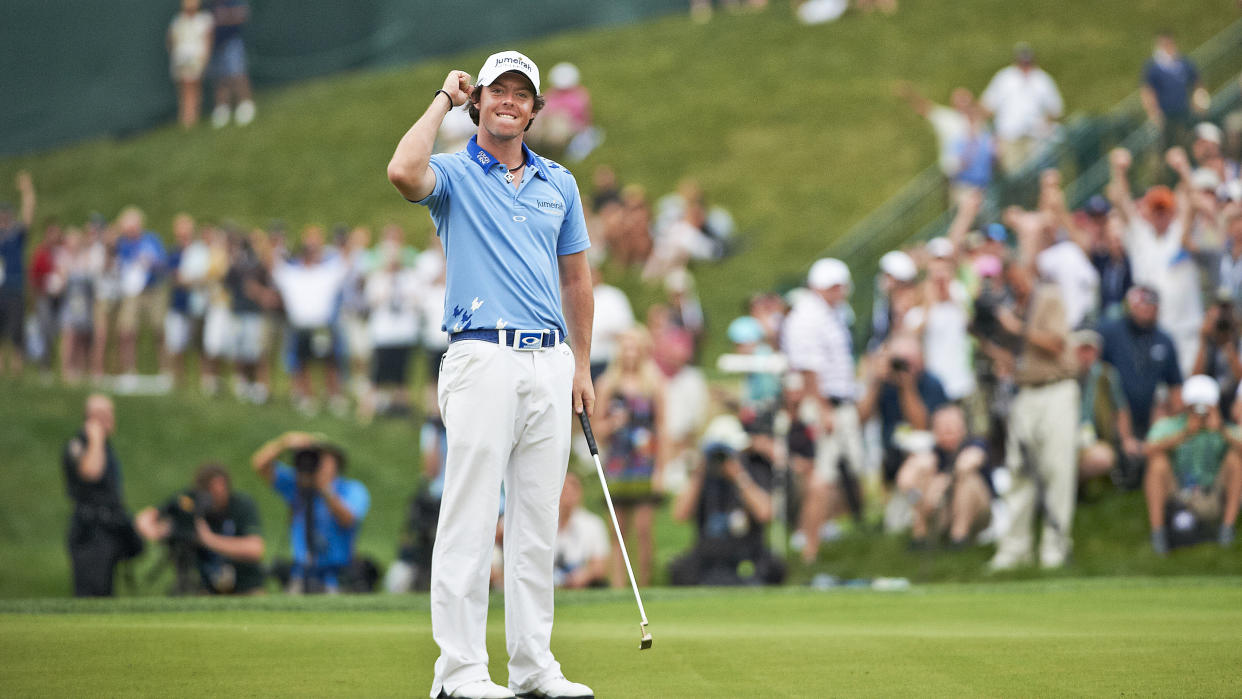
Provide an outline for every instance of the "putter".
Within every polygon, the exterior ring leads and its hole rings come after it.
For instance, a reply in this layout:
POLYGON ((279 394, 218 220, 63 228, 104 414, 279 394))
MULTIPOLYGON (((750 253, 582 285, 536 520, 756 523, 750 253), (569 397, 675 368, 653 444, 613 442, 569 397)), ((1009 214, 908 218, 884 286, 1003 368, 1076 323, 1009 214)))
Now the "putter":
POLYGON ((640 650, 650 649, 652 645, 652 635, 647 630, 648 622, 633 572, 617 517, 611 499, 609 490, 600 458, 597 444, 592 431, 588 417, 584 409, 578 416, 591 453, 593 457, 608 509, 621 550, 626 569, 636 600, 640 616, 640 650))

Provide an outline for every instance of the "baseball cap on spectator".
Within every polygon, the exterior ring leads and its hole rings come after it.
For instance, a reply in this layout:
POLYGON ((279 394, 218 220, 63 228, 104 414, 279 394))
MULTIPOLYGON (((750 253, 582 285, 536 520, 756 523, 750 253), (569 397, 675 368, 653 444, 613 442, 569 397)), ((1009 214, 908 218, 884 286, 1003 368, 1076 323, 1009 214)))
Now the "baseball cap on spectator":
POLYGON ((1181 393, 1183 402, 1189 407, 1193 408, 1200 407, 1210 407, 1218 404, 1220 396, 1220 390, 1217 381, 1209 376, 1199 374, 1189 377, 1182 386, 1181 393))
POLYGON ((726 414, 717 416, 708 424, 701 441, 701 448, 705 451, 709 449, 722 447, 733 452, 740 451, 749 446, 750 440, 739 419, 733 415, 726 414))
POLYGON ((911 257, 903 251, 893 250, 882 256, 879 263, 881 271, 901 282, 908 282, 913 280, 917 274, 917 266, 911 257))
POLYGON ((1175 201, 1173 193, 1171 189, 1164 185, 1157 185, 1149 188, 1143 199, 1144 203, 1153 210, 1163 210, 1167 211, 1173 209, 1175 205, 1175 201))
POLYGON ((851 286, 851 278, 849 269, 841 260, 834 258, 822 258, 814 263, 810 268, 807 279, 808 287, 815 290, 825 290, 840 285, 851 286))
POLYGON ((1102 338, 1100 334, 1094 330, 1088 328, 1078 330, 1072 333, 1070 337, 1071 344, 1074 348, 1085 346, 1090 346, 1099 349, 1102 347, 1102 338))
POLYGON ((519 52, 510 50, 493 54, 487 58, 479 72, 476 82, 477 86, 489 86, 502 74, 508 72, 517 72, 526 76, 531 82, 537 95, 540 91, 540 76, 538 67, 532 60, 519 52))
POLYGON ((1126 294, 1126 299, 1128 303, 1142 302, 1154 305, 1158 305, 1160 301, 1159 293, 1155 288, 1145 285, 1134 285, 1126 294))
POLYGON ((928 254, 933 258, 951 258, 955 251, 953 243, 944 237, 936 237, 928 241, 925 247, 928 254))
POLYGON ((1223 142, 1223 135, 1221 129, 1211 122, 1202 122, 1194 127, 1194 135, 1196 140, 1204 140, 1219 145, 1223 142))
POLYGON ((756 343, 763 339, 764 334, 763 329, 759 321, 748 315, 736 318, 728 325, 727 334, 730 341, 737 344, 745 344, 756 343))
POLYGON ((1003 262, 997 257, 993 255, 980 255, 973 260, 973 265, 976 273, 981 277, 999 277, 1003 271, 1003 262))
POLYGON ((1219 187, 1221 183, 1219 175, 1213 170, 1209 168, 1201 167, 1193 171, 1191 178, 1191 185, 1194 190, 1210 190, 1214 191, 1219 187))
POLYGON ((1007 242, 1008 238, 1008 232, 1004 225, 1000 223, 995 222, 988 225, 984 231, 987 237, 993 241, 1003 243, 1007 242))
POLYGON ((553 66, 549 72, 549 79, 554 89, 568 89, 577 86, 580 80, 580 73, 578 68, 574 64, 567 62, 562 62, 553 66))
POLYGON ((1084 211, 1090 216, 1104 216, 1111 210, 1111 206, 1107 199, 1102 195, 1096 194, 1089 198, 1084 207, 1084 211))

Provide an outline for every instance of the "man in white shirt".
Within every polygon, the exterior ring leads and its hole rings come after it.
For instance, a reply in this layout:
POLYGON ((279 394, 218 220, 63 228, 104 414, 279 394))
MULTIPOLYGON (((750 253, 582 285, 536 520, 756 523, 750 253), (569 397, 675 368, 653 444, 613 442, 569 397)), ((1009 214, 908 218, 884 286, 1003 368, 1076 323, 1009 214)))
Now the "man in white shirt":
POLYGON ((349 269, 339 255, 326 253, 322 228, 311 226, 302 233, 302 257, 297 263, 275 258, 272 267, 272 278, 282 297, 291 333, 288 357, 294 377, 294 389, 299 407, 305 411, 314 410, 308 363, 313 360, 323 362, 326 388, 334 406, 344 400, 340 390, 338 362, 342 348, 341 337, 334 326, 339 298, 349 269))
POLYGON ((930 123, 937 138, 938 150, 938 164, 945 177, 952 179, 959 172, 961 163, 957 150, 958 145, 969 133, 970 125, 967 113, 974 103, 974 98, 970 90, 964 87, 955 88, 951 93, 949 105, 936 104, 924 96, 910 83, 904 82, 898 86, 897 94, 908 102, 913 110, 930 123))
POLYGON ((610 559, 610 544, 609 535, 602 518, 586 510, 581 506, 583 485, 575 472, 567 471, 559 505, 559 523, 555 543, 555 577, 557 587, 575 589, 605 585, 608 578, 608 566, 610 559))
POLYGON ((790 369, 802 373, 807 385, 818 389, 813 392, 819 420, 814 471, 801 525, 805 540, 801 558, 806 562, 812 562, 817 558, 820 529, 834 499, 843 495, 848 498, 848 482, 844 493, 837 487, 843 476, 851 477, 863 467, 863 451, 858 413, 856 408, 857 388, 851 337, 844 314, 849 312, 847 299, 852 287, 849 268, 841 261, 830 257, 815 261, 808 274, 807 289, 795 302, 782 330, 781 347, 789 362, 790 369))
POLYGON ((993 115, 1002 168, 1007 173, 1013 173, 1053 135, 1055 123, 1063 114, 1064 105, 1056 84, 1048 74, 1036 65, 1033 51, 1027 43, 1019 43, 1014 49, 1015 63, 1000 70, 992 79, 980 99, 982 106, 993 115))
POLYGON ((635 319, 631 305, 624 292, 616 287, 604 283, 600 269, 596 267, 592 269, 593 284, 593 293, 597 317, 592 328, 591 355, 590 360, 592 380, 596 380, 616 354, 618 336, 634 327, 635 319))

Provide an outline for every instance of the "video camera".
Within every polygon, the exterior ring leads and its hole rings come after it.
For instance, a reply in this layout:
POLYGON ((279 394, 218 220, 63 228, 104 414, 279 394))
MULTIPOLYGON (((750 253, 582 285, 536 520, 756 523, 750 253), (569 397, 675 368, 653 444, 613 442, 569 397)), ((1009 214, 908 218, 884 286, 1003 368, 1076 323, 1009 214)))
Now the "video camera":
POLYGON ((165 505, 161 512, 171 522, 171 528, 169 536, 169 544, 195 544, 197 539, 195 528, 195 519, 205 517, 212 504, 210 495, 203 490, 190 489, 179 494, 165 505))

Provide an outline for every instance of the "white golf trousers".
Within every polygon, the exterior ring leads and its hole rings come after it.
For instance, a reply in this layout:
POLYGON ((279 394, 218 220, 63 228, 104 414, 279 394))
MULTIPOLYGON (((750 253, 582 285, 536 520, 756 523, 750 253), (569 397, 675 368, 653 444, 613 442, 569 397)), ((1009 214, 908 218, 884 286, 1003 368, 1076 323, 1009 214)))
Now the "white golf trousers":
POLYGON ((567 345, 527 352, 480 340, 465 340, 452 343, 443 358, 437 396, 447 432, 444 488, 432 561, 431 594, 432 633, 440 649, 430 696, 437 697, 442 689, 450 693, 463 684, 489 678, 485 640, 489 595, 489 575, 502 478, 505 487, 504 550, 506 646, 509 656, 509 687, 519 692, 562 674, 549 648, 553 621, 553 570, 559 499, 568 462, 572 408, 573 354, 567 345))

